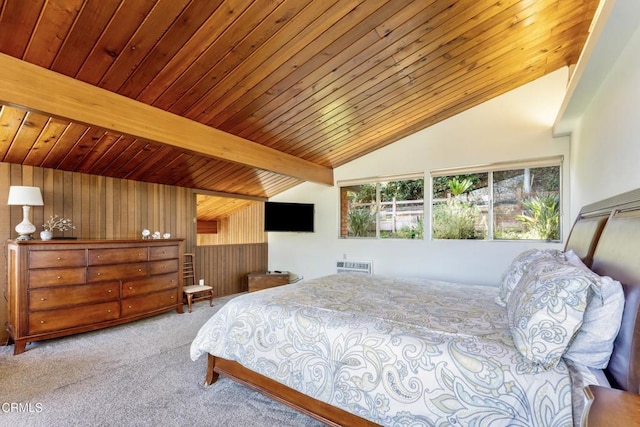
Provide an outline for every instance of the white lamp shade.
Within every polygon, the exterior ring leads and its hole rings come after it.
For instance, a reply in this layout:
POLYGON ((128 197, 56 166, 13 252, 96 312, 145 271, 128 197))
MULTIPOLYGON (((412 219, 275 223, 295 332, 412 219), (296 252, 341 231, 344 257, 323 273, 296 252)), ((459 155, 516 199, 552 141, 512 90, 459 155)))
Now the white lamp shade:
POLYGON ((40 206, 44 205, 40 189, 39 187, 23 186, 11 186, 9 190, 8 205, 33 206, 40 206))

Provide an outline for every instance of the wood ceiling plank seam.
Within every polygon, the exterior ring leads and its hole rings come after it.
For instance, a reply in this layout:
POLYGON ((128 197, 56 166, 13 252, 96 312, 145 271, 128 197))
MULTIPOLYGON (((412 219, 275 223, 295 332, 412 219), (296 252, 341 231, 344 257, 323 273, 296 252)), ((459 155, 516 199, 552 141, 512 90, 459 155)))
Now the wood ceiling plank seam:
POLYGON ((192 172, 188 174, 183 174, 183 176, 179 177, 174 181, 176 186, 180 186, 192 188, 196 188, 196 183, 200 182, 202 175, 208 171, 207 164, 212 160, 202 156, 194 156, 197 160, 191 165, 192 172))
MULTIPOLYGON (((351 49, 359 49, 359 45, 350 46, 332 60, 338 62, 343 55, 349 59, 337 66, 328 61, 329 73, 311 81, 314 83, 302 84, 306 88, 298 94, 284 92, 280 96, 284 100, 278 107, 270 112, 262 112, 262 108, 254 113, 263 122, 259 126, 256 121, 248 123, 245 119, 247 126, 234 128, 229 131, 261 143, 267 142, 256 133, 269 128, 270 124, 278 122, 286 123, 290 118, 299 114, 298 106, 304 103, 310 103, 317 91, 327 88, 340 77, 358 67, 382 57, 384 51, 391 48, 397 43, 404 43, 411 33, 416 38, 423 33, 418 22, 424 21, 417 12, 402 25, 393 27, 384 27, 385 36, 380 38, 378 27, 363 37, 378 37, 378 42, 370 45, 364 50, 357 54, 351 53, 351 49)), ((427 5, 430 10, 434 4, 441 4, 445 2, 438 1, 427 5)), ((366 39, 361 42, 367 44, 366 39)), ((324 70, 324 66, 319 72, 324 70)))
POLYGON ((25 160, 40 134, 41 134, 49 119, 47 116, 31 112, 28 112, 25 116, 20 125, 17 133, 14 139, 15 143, 11 144, 5 156, 5 162, 21 164, 25 160))
POLYGON ((45 4, 45 0, 18 0, 4 3, 0 12, 0 51, 11 56, 18 58, 23 58, 32 33, 37 23, 40 14, 45 4))
POLYGON ((253 81, 276 70, 280 66, 280 62, 275 60, 276 57, 288 58, 316 37, 321 34, 338 19, 363 0, 344 0, 338 1, 330 1, 314 2, 310 4, 314 8, 306 7, 291 20, 282 27, 268 40, 230 73, 221 78, 206 94, 183 114, 187 117, 205 123, 215 114, 244 93, 246 87, 250 87, 253 81), (318 15, 318 8, 325 11, 318 15), (282 38, 286 40, 283 45, 282 38))
POLYGON ((66 129, 70 124, 70 122, 49 117, 47 122, 41 133, 37 138, 24 161, 24 163, 36 166, 40 166, 43 161, 53 148, 66 129))
POLYGON ((194 169, 194 165, 199 161, 199 156, 189 153, 191 155, 183 156, 175 161, 169 168, 164 168, 164 171, 157 170, 162 175, 163 179, 167 180, 171 182, 175 182, 181 175, 193 173, 194 169))
POLYGON ((223 3, 221 7, 216 10, 181 49, 175 55, 171 57, 167 65, 159 72, 153 78, 137 97, 139 101, 162 108, 162 103, 155 104, 163 94, 172 89, 175 84, 187 75, 191 75, 191 69, 195 64, 203 59, 214 42, 245 14, 251 4, 255 0, 232 0, 223 3), (234 20, 227 19, 224 26, 220 25, 219 13, 225 16, 234 15, 234 20))
POLYGON ((129 41, 137 29, 144 21, 158 0, 123 0, 105 26, 101 34, 77 72, 74 78, 97 86, 105 74, 129 41))
POLYGON ((128 145, 112 162, 109 167, 104 171, 108 171, 111 176, 123 179, 130 179, 131 174, 139 169, 141 174, 150 169, 161 166, 164 158, 167 154, 172 152, 174 148, 172 147, 150 142, 137 138, 135 138, 133 143, 128 145))
POLYGON ((67 155, 75 145, 77 141, 85 135, 89 130, 89 127, 71 122, 69 124, 57 140, 55 144, 51 149, 44 159, 40 163, 38 166, 45 168, 57 169, 62 161, 65 155, 67 155))
POLYGON ((70 30, 72 24, 75 20, 84 0, 75 0, 75 3, 70 0, 63 3, 59 3, 49 2, 45 4, 38 17, 38 20, 31 34, 22 59, 35 64, 46 68, 50 68, 55 58, 70 30), (34 40, 46 40, 45 44, 42 42, 34 43, 34 40))
POLYGON ((73 21, 69 30, 54 58, 49 69, 68 76, 74 77, 99 39, 109 21, 120 6, 121 0, 103 0, 98 2, 84 2, 80 10, 73 21))
POLYGON ((272 102, 278 95, 293 87, 335 56, 358 41, 368 33, 371 26, 376 26, 405 6, 400 2, 391 2, 389 7, 383 7, 377 4, 369 9, 356 8, 332 26, 330 31, 326 31, 282 64, 276 72, 270 73, 242 96, 218 113, 206 124, 229 131, 235 123, 243 120, 248 111, 253 111, 272 102), (361 12, 356 16, 355 11, 361 12))
MULTIPOLYGON (((351 85, 363 90, 370 85, 373 80, 369 80, 376 74, 375 68, 369 67, 365 64, 364 68, 369 71, 359 76, 349 75, 345 75, 340 79, 335 82, 335 86, 342 88, 345 85, 351 85), (359 78, 357 83, 353 82, 355 78, 359 78)), ((334 95, 334 98, 346 98, 343 96, 337 96, 336 92, 338 88, 329 87, 315 92, 313 106, 318 106, 318 109, 323 109, 335 102, 332 98, 325 99, 324 103, 319 103, 316 99, 330 95, 334 95)), ((382 74, 395 75, 395 72, 391 72, 390 66, 384 66, 382 67, 378 67, 383 69, 382 74)), ((323 118, 327 119, 328 114, 324 110, 322 115, 318 115, 317 111, 309 113, 311 114, 315 114, 314 122, 316 118, 323 118)), ((300 121, 310 116, 299 112, 298 117, 303 117, 300 121)), ((265 145, 272 146, 268 141, 260 141, 265 145)), ((311 121, 307 120, 303 126, 306 128, 311 121)), ((382 59, 378 59, 374 57, 376 61, 383 61, 382 59)), ((282 132, 275 132, 276 135, 280 135, 282 132)), ((379 80, 380 80, 380 77, 375 77, 379 80)))
POLYGON ((2 105, 0 112, 0 161, 4 162, 8 161, 5 158, 8 151, 15 142, 15 138, 17 135, 21 125, 27 113, 27 111, 4 105, 2 105))
POLYGON ((99 175, 98 171, 95 167, 96 164, 102 157, 117 141, 121 139, 122 135, 111 132, 106 132, 86 154, 78 163, 73 171, 80 173, 85 173, 99 175))
MULTIPOLYGON (((104 149, 102 155, 93 163, 92 168, 93 173, 100 175, 110 176, 110 172, 119 170, 117 161, 121 158, 127 158, 126 162, 131 162, 136 160, 130 155, 130 151, 136 153, 141 150, 152 144, 148 142, 129 136, 123 135, 119 135, 118 139, 112 144, 104 149)), ((141 162, 141 168, 143 168, 147 163, 141 162)), ((156 148, 159 144, 155 144, 156 148)))
POLYGON ((174 158, 178 155, 178 151, 174 147, 157 144, 136 138, 135 143, 128 146, 119 158, 119 167, 117 170, 117 176, 123 179, 134 179, 135 176, 141 176, 148 171, 151 171, 150 177, 159 168, 163 168, 167 158, 174 158), (139 148, 143 143, 147 143, 140 150, 139 148))
POLYGON ((195 0, 185 7, 149 51, 145 57, 116 91, 120 94, 137 100, 141 92, 152 80, 198 31, 206 21, 208 17, 220 7, 224 0, 210 1, 205 2, 195 0))
POLYGON ((106 129, 92 128, 89 131, 84 133, 81 138, 74 143, 73 148, 66 153, 56 168, 68 171, 74 171, 78 164, 98 142, 106 133, 106 129))
POLYGON ((252 8, 240 17, 248 20, 239 20, 224 32, 191 67, 189 71, 180 76, 180 80, 173 82, 170 89, 166 90, 153 104, 168 111, 180 114, 184 112, 206 93, 206 89, 210 86, 209 82, 217 80, 219 75, 224 75, 232 72, 234 68, 268 39, 306 4, 301 1, 295 2, 296 8, 291 8, 288 3, 280 2, 274 10, 259 8, 259 14, 251 12, 252 8), (198 73, 194 72, 193 68, 198 69, 198 73))
MULTIPOLYGON (((379 94, 383 92, 379 89, 375 92, 379 94)), ((449 72, 445 70, 444 72, 443 70, 443 74, 445 75, 447 75, 445 74, 449 72)), ((435 57, 439 57, 441 55, 437 54, 434 54, 435 57)), ((364 110, 365 109, 360 109, 361 114, 364 110)), ((318 132, 321 134, 323 134, 319 132, 321 131, 318 132)), ((440 80, 440 78, 437 79, 440 80)), ((494 43, 489 43, 492 44, 494 43)), ((366 100, 369 101, 371 100, 366 100)), ((411 90, 413 90, 412 88, 411 90)), ((307 131, 308 133, 308 130, 307 131)))
POLYGON ((159 0, 154 6, 141 25, 136 30, 124 48, 109 67, 97 85, 112 92, 116 93, 129 76, 140 64, 174 21, 181 11, 185 9, 192 0, 159 0))
MULTIPOLYGON (((321 117, 317 115, 313 117, 314 123, 316 119, 321 119, 325 121, 333 121, 334 117, 330 114, 328 112, 324 112, 323 116, 321 117)), ((441 47, 441 50, 444 50, 443 46, 439 46, 444 44, 441 39, 437 38, 431 42, 429 46, 433 45, 441 47)), ((381 82, 381 86, 385 80, 384 74, 389 74, 393 76, 396 74, 394 73, 389 73, 387 69, 381 76, 376 78, 381 82)), ((365 85, 363 87, 359 82, 356 86, 364 93, 368 88, 365 81, 365 85)), ((303 127, 307 128, 304 132, 308 132, 308 124, 311 123, 307 120, 303 127)), ((354 80, 351 77, 346 83, 353 85, 354 80)), ((274 146, 266 142, 261 141, 265 145, 270 146, 274 146)), ((352 100, 351 99, 351 103, 355 105, 359 105, 352 100)), ((328 101, 322 105, 331 105, 328 101)), ((375 92, 379 94, 382 92, 378 89, 375 92)), ((347 98, 343 93, 342 98, 347 98)), ((405 72, 402 74, 409 74, 409 72, 405 72)), ((417 57, 416 62, 421 58, 417 57)), ((299 115, 300 116, 304 115, 301 112, 299 115)), ((393 77, 392 80, 396 80, 393 77)), ((363 76, 367 77, 367 75, 363 76)), ((387 88, 390 86, 386 86, 387 88)), ((369 79, 362 79, 367 80, 369 79)))

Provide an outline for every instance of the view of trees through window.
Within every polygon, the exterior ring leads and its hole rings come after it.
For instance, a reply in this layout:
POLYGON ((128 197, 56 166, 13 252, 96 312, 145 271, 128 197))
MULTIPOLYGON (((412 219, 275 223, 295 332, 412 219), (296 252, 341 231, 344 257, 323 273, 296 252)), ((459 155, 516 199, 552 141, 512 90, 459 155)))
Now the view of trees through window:
POLYGON ((560 239, 560 166, 500 170, 478 173, 438 176, 433 177, 432 236, 436 239, 490 239, 513 240, 529 239, 554 241, 560 239))
POLYGON ((341 187, 341 237, 382 238, 421 239, 424 234, 424 178, 407 179, 384 182, 375 182, 341 187))

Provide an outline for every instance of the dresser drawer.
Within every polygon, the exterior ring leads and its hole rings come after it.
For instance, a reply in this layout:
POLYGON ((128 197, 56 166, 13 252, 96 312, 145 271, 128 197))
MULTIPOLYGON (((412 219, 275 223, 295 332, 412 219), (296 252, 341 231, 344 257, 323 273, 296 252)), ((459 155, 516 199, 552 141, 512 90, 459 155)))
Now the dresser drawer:
POLYGON ((120 303, 116 301, 104 303, 88 305, 70 308, 29 313, 29 334, 36 334, 61 330, 117 319, 120 317, 120 303))
POLYGON ((122 300, 122 316, 125 317, 141 314, 164 308, 176 307, 178 299, 177 289, 173 289, 125 299, 122 300))
POLYGON ((30 312, 57 308, 116 300, 120 298, 120 282, 108 282, 90 285, 69 286, 31 290, 29 293, 29 310, 30 312))
POLYGON ((42 251, 29 251, 29 268, 33 269, 42 268, 75 267, 80 267, 85 265, 85 250, 44 250, 42 251))
POLYGON ((88 267, 87 272, 87 282, 94 282, 108 280, 132 278, 146 276, 148 271, 148 267, 147 263, 129 263, 131 264, 126 264, 103 266, 96 266, 88 267))
POLYGON ((178 258, 179 254, 179 249, 177 245, 168 246, 149 247, 149 260, 158 260, 165 259, 178 258))
POLYGON ((134 248, 104 249, 88 249, 88 265, 101 265, 112 264, 127 263, 141 261, 148 261, 148 248, 146 247, 134 248))
POLYGON ((159 275, 147 278, 135 280, 128 280, 123 282, 122 289, 122 294, 123 298, 126 298, 139 295, 146 294, 157 291, 166 289, 177 288, 178 284, 178 276, 176 272, 163 275, 159 275))
POLYGON ((42 269, 32 270, 28 271, 28 285, 29 289, 45 287, 73 285, 85 283, 86 279, 86 270, 83 266, 82 268, 68 268, 42 269))
POLYGON ((179 267, 177 259, 172 259, 168 260, 156 261, 149 263, 149 271, 151 275, 162 274, 172 272, 177 272, 179 267))

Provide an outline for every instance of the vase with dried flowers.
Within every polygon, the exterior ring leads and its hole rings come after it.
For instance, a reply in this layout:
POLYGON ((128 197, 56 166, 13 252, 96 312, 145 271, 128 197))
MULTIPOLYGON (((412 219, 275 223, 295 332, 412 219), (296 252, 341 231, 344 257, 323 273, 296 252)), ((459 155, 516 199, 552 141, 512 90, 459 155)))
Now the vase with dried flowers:
POLYGON ((40 234, 42 240, 51 240, 53 236, 53 231, 56 230, 64 232, 75 228, 70 219, 60 217, 57 215, 52 215, 43 225, 44 230, 40 234))

